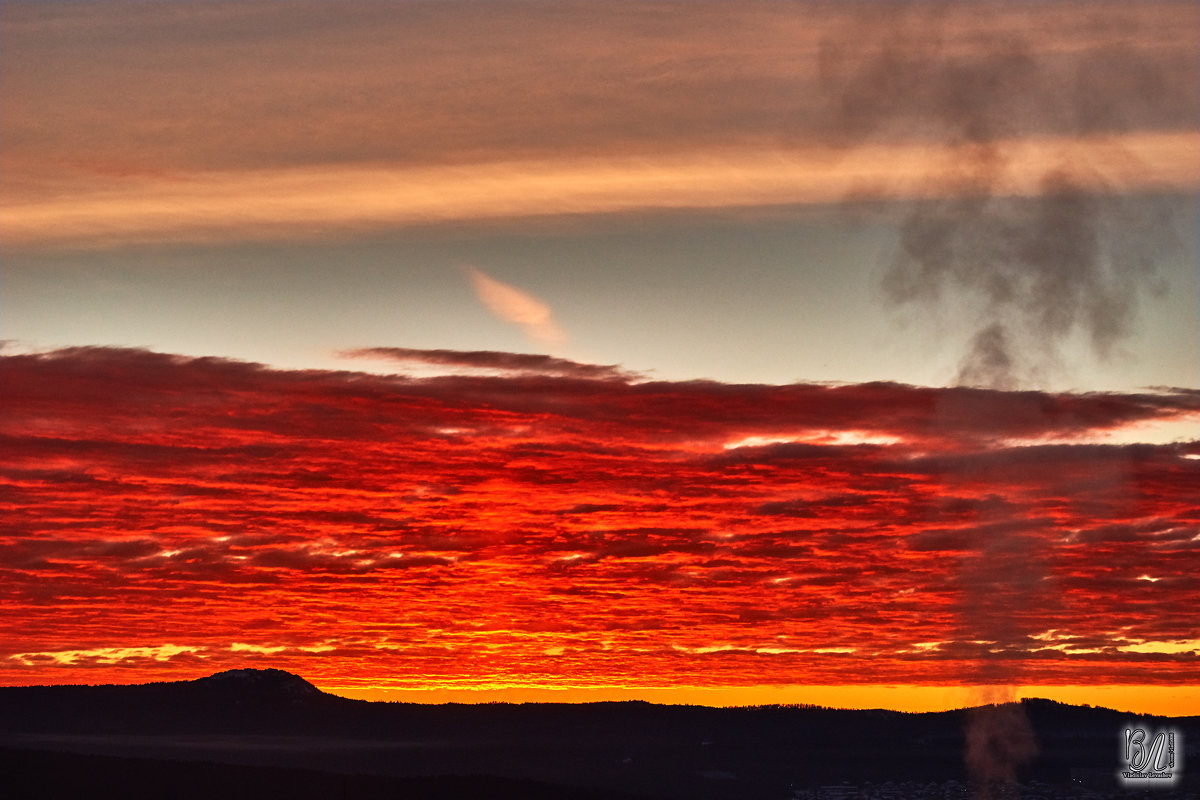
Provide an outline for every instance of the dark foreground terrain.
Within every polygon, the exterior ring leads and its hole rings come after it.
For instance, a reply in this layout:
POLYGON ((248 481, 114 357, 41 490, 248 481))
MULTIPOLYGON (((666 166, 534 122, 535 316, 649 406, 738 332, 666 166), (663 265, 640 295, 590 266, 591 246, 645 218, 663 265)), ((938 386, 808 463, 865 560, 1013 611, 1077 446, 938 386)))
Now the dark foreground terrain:
POLYGON ((1169 726, 1177 732, 1177 780, 1173 787, 1143 792, 1154 799, 1200 797, 1200 759, 1200 718, 1136 719, 1121 712, 1035 700, 1003 706, 928 714, 793 707, 725 709, 640 703, 432 705, 362 702, 326 695, 297 676, 274 670, 236 670, 193 681, 129 686, 0 687, 0 797, 291 798, 691 798, 702 800, 850 797, 877 798, 1025 797, 1060 798, 1138 797, 1116 782, 1126 726, 1169 726), (963 767, 968 728, 1005 747, 1023 729, 1031 731, 1037 753, 1016 769, 1014 779, 982 788, 963 767))

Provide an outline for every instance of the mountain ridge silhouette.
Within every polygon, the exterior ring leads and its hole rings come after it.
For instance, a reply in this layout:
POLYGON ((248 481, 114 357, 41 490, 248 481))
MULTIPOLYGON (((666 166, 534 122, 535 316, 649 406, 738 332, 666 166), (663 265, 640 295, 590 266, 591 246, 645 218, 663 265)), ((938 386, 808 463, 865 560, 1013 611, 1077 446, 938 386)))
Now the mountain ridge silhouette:
MULTIPOLYGON (((427 704, 362 701, 325 693, 298 675, 276 669, 234 669, 191 680, 128 685, 0 687, 0 747, 10 762, 69 761, 61 769, 123 775, 122 759, 138 761, 133 771, 195 773, 197 763, 214 765, 205 775, 230 770, 284 770, 275 779, 311 786, 330 781, 308 773, 384 781, 383 796, 397 787, 386 782, 421 780, 428 797, 438 797, 438 779, 480 778, 479 793, 494 796, 556 796, 697 798, 701 800, 784 797, 792 788, 848 781, 969 781, 964 763, 965 733, 971 714, 987 713, 990 706, 928 713, 793 706, 727 708, 658 705, 646 702, 427 704)), ((1009 704, 1027 717, 1036 739, 1037 755, 1019 770, 1018 778, 1066 787, 1083 775, 1102 784, 1115 774, 1121 727, 1134 719, 1178 729, 1182 735, 1181 759, 1195 761, 1194 745, 1200 742, 1200 717, 1138 717, 1118 711, 1039 700, 1009 704)))

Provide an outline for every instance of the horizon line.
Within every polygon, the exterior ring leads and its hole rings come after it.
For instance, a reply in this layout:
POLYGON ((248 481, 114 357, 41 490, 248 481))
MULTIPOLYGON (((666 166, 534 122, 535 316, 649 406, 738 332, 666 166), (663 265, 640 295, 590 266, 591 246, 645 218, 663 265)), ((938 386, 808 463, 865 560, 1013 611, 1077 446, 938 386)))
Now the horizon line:
POLYGON ((579 705, 598 703, 643 702, 651 705, 720 708, 801 707, 855 711, 879 710, 903 713, 939 713, 1034 700, 1042 700, 1133 715, 1173 718, 1200 717, 1200 687, 1154 684, 1032 684, 1028 685, 980 684, 804 684, 732 686, 530 686, 440 687, 346 686, 332 681, 316 683, 289 670, 267 667, 243 667, 207 673, 198 677, 124 683, 11 684, 0 688, 27 688, 137 686, 159 683, 186 683, 230 672, 284 672, 308 683, 321 692, 347 700, 425 705, 552 704, 579 705))
POLYGON ((325 693, 349 699, 423 704, 554 703, 574 704, 641 701, 656 705, 684 705, 723 708, 781 706, 809 706, 838 710, 881 710, 908 713, 934 713, 1031 700, 1047 700, 1071 705, 1106 709, 1121 713, 1177 718, 1200 716, 1200 687, 1149 684, 983 685, 867 684, 820 685, 812 684, 732 686, 606 687, 548 687, 510 686, 486 688, 413 688, 344 686, 332 683, 312 684, 325 693))

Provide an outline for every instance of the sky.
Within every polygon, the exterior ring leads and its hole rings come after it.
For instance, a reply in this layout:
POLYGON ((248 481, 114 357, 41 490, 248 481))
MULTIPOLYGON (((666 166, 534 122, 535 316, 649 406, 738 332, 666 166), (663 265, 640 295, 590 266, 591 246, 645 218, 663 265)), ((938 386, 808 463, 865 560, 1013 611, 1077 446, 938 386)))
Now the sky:
POLYGON ((1192 2, 514 2, 47 2, 0 5, 0 438, 1 685, 193 678, 229 667, 279 666, 348 696, 418 699, 649 699, 686 702, 806 702, 922 709, 1020 693, 1141 710, 1200 713, 1200 439, 1200 9, 1192 2))

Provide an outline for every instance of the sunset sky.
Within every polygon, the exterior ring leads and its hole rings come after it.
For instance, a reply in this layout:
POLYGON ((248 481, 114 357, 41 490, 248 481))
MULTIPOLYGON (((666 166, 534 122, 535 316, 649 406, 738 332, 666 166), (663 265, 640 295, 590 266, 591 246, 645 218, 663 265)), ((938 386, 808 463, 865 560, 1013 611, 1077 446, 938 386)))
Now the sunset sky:
POLYGON ((1200 713, 1200 8, 1193 2, 539 2, 435 0, 416 2, 8 2, 0 13, 0 685, 172 681, 242 666, 280 666, 342 695, 394 699, 629 699, 723 704, 788 702, 931 709, 1023 693, 1140 711, 1200 713))

